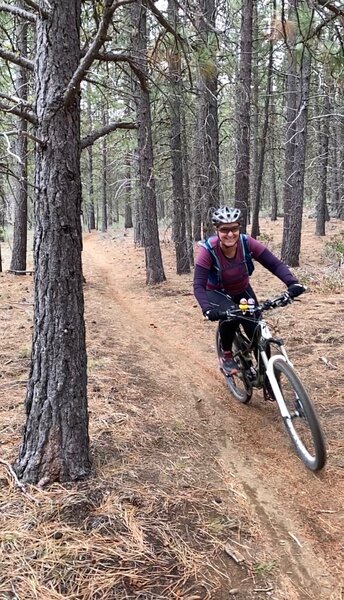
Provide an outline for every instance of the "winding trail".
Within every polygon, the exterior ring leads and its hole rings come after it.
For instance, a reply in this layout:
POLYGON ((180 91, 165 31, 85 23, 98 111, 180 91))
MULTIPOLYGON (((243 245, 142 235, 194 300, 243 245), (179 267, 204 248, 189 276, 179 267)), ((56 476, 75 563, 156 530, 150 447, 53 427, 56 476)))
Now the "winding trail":
MULTIPOLYGON (((200 435, 216 446, 223 480, 229 474, 236 483, 237 493, 246 504, 264 533, 263 537, 267 555, 274 555, 279 561, 284 588, 292 591, 288 597, 297 599, 342 600, 344 591, 343 552, 343 472, 338 462, 333 462, 330 452, 329 464, 321 474, 308 472, 292 451, 274 406, 264 402, 258 392, 249 406, 240 405, 230 398, 216 364, 213 325, 203 321, 191 292, 191 276, 178 277, 173 272, 173 250, 167 243, 163 248, 164 262, 169 268, 168 282, 152 288, 145 287, 144 253, 142 249, 135 249, 129 237, 118 236, 115 240, 96 234, 85 235, 83 258, 87 284, 101 280, 101 300, 111 312, 121 333, 121 354, 127 356, 128 364, 138 364, 149 381, 156 380, 166 391, 163 401, 167 411, 174 411, 193 425, 200 435)), ((287 341, 293 335, 294 325, 312 299, 307 298, 303 307, 295 305, 275 319, 287 341)), ((267 280, 257 268, 255 278, 263 289, 278 291, 279 286, 273 278, 267 280)), ((324 408, 321 416, 327 415, 326 388, 317 393, 317 403, 324 408)), ((307 381, 322 382, 318 364, 314 364, 314 374, 307 369, 307 381)))

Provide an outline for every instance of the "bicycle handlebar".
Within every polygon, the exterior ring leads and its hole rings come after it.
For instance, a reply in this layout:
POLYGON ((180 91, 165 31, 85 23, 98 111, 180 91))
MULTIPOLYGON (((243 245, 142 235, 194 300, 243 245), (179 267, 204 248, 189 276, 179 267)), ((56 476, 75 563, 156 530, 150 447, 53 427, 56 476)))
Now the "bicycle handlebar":
POLYGON ((295 299, 291 297, 288 291, 273 299, 268 299, 260 305, 248 309, 244 312, 241 308, 229 309, 219 312, 219 320, 224 320, 230 317, 235 317, 239 316, 252 315, 276 308, 282 307, 292 303, 295 299))

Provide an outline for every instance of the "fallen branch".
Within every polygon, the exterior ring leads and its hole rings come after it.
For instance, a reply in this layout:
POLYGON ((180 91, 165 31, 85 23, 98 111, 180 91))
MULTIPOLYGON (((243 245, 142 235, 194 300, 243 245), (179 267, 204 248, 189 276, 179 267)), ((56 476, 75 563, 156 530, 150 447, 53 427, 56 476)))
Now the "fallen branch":
POLYGON ((302 548, 302 545, 296 536, 290 532, 288 532, 288 533, 293 540, 297 543, 300 548, 302 548))
POLYGON ((23 494, 29 499, 35 503, 38 504, 38 500, 29 494, 26 490, 26 488, 24 484, 20 482, 12 466, 6 461, 0 458, 0 463, 5 466, 5 467, 13 478, 15 483, 20 489, 23 494))

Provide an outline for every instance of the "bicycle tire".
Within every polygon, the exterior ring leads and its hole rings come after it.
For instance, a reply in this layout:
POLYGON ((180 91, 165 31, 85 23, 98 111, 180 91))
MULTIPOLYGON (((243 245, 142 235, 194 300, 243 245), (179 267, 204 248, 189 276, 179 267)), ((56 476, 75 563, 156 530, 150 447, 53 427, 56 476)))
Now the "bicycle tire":
POLYGON ((291 365, 282 360, 277 359, 273 364, 274 375, 279 387, 289 412, 289 416, 283 418, 284 424, 292 442, 296 453, 308 469, 314 471, 322 470, 326 462, 326 448, 324 438, 318 418, 314 407, 303 385, 291 365), (294 403, 294 410, 291 409, 294 403), (296 428, 296 418, 298 423, 296 428))
POLYGON ((237 362, 239 371, 237 375, 228 376, 221 366, 223 352, 219 330, 217 328, 216 339, 216 346, 220 369, 224 376, 228 388, 233 397, 241 403, 246 404, 249 402, 252 396, 252 387, 247 382, 245 376, 245 368, 239 357, 241 348, 240 342, 238 336, 235 336, 232 347, 234 355, 238 354, 237 362))

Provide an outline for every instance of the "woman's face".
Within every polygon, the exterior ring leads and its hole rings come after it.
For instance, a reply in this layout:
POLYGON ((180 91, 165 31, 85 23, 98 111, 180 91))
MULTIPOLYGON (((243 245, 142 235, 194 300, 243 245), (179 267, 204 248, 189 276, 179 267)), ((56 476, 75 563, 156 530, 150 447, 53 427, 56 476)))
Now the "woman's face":
POLYGON ((230 248, 234 247, 237 243, 239 238, 240 232, 240 225, 237 223, 231 223, 227 224, 222 224, 217 228, 217 232, 220 240, 220 244, 225 248, 230 248))

